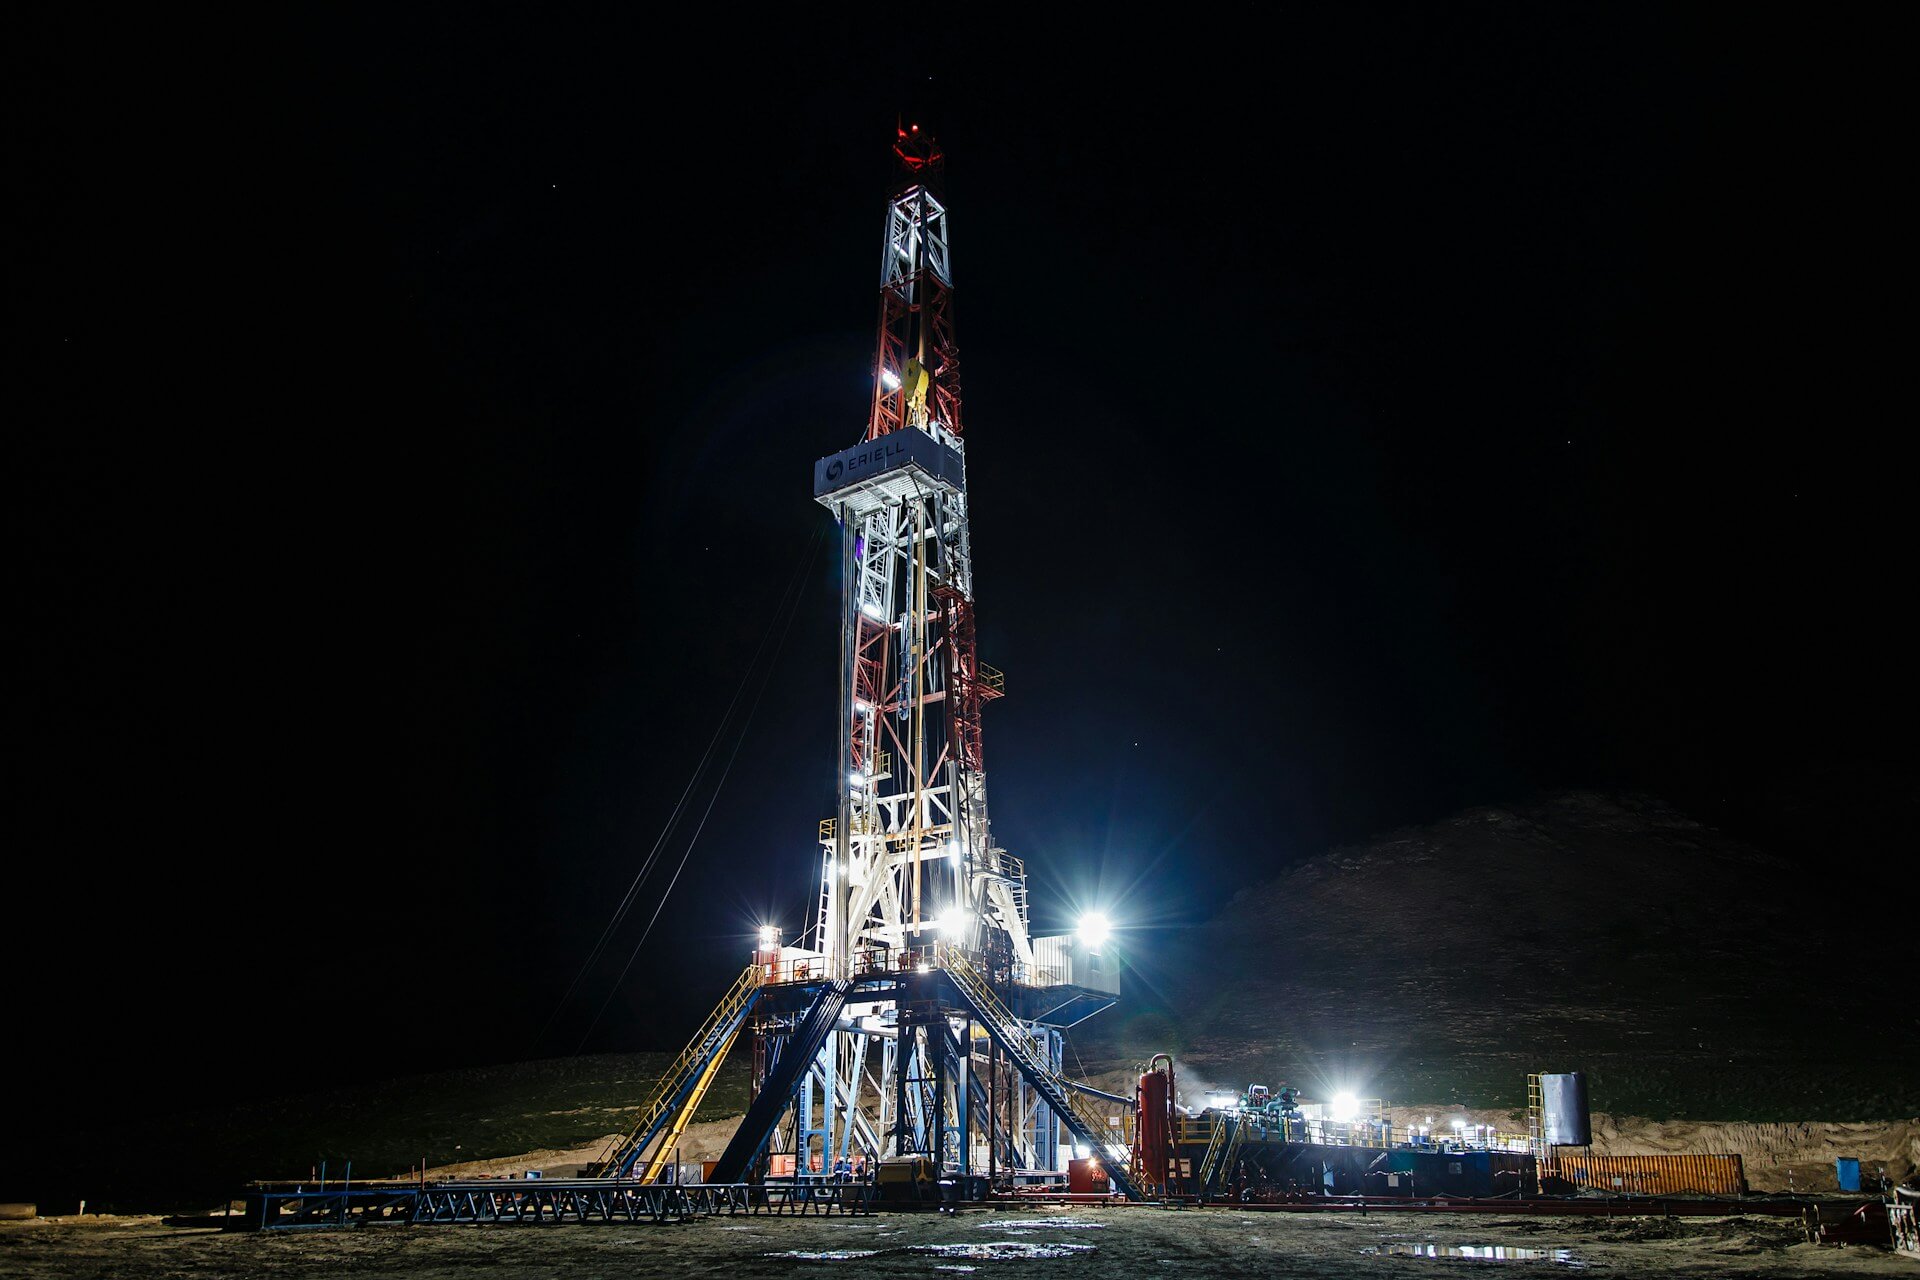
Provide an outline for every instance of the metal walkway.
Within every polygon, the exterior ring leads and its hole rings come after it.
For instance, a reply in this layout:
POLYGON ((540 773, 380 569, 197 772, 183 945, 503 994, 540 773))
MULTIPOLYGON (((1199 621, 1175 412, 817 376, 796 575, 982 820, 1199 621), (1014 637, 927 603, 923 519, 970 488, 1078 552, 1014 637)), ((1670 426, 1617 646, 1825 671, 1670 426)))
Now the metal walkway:
POLYGON ((830 1216, 872 1214, 877 1197, 873 1184, 801 1181, 760 1184, 649 1185, 607 1179, 531 1180, 492 1179, 460 1182, 372 1185, 330 1190, 308 1190, 303 1186, 258 1189, 248 1194, 246 1213, 236 1226, 251 1230, 306 1230, 383 1224, 405 1225, 673 1223, 721 1215, 830 1216))

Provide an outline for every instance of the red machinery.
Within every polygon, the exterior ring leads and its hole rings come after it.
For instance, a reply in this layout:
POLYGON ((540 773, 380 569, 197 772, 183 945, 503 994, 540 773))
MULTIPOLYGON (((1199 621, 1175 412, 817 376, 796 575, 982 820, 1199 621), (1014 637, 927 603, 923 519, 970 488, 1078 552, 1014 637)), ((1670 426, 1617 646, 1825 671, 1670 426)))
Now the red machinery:
POLYGON ((1150 1059, 1146 1070, 1139 1076, 1136 1094, 1136 1119, 1133 1163, 1142 1188, 1165 1194, 1173 1157, 1174 1069, 1171 1056, 1157 1053, 1150 1059), (1164 1061, 1164 1069, 1155 1065, 1164 1061))

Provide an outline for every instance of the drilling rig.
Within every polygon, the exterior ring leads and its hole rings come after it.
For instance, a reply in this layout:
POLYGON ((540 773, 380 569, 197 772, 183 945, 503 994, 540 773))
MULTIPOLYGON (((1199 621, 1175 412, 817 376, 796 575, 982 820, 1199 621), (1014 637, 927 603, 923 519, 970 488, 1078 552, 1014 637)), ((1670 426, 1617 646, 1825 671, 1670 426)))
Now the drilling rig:
POLYGON ((1057 1179, 1072 1152, 1101 1161, 1117 1191, 1138 1195, 1127 1176, 1134 1100, 1068 1078, 1063 1069, 1064 1031, 1115 1003, 1118 963, 1101 927, 1039 938, 1030 932, 1025 864, 996 843, 989 823, 981 711, 1006 691, 1002 674, 978 659, 974 571, 943 153, 928 131, 902 124, 896 131, 897 180, 886 203, 871 401, 857 441, 813 464, 813 497, 834 518, 839 540, 840 625, 835 812, 819 824, 820 892, 816 911, 790 946, 768 925, 748 966, 643 1107, 640 1123, 599 1162, 603 1175, 657 1179, 725 1053, 744 1035, 753 1045, 755 1098, 710 1180, 832 1177, 908 1158, 938 1174, 997 1181, 1057 1179))

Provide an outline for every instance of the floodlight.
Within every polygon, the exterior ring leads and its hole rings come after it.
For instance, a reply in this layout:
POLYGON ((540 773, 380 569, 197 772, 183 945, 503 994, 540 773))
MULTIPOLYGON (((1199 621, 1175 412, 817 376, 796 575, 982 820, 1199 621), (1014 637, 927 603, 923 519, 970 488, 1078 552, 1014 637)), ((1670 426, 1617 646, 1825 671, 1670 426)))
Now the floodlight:
POLYGON ((1097 951, 1110 936, 1112 926, 1106 915, 1097 911, 1083 914, 1078 922, 1077 933, 1081 942, 1091 950, 1097 951))

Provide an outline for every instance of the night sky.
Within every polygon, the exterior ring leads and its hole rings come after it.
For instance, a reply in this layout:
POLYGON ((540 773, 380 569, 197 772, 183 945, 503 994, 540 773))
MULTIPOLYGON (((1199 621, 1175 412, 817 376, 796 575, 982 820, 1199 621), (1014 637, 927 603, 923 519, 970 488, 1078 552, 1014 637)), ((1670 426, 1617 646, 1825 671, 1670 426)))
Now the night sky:
POLYGON ((766 918, 796 931, 815 907, 816 823, 833 810, 837 590, 809 468, 863 430, 895 115, 924 121, 946 144, 983 658, 1008 674, 985 728, 995 836, 1030 862, 1043 931, 1096 902, 1137 933, 1194 927, 1239 887, 1338 843, 1563 786, 1638 788, 1830 875, 1838 854, 1894 857, 1911 791, 1910 156, 1889 34, 1867 13, 1556 6, 1335 6, 1063 19, 893 11, 632 15, 562 27, 509 11, 309 13, 250 29, 137 31, 74 15, 24 55, 15 309, 29 381, 10 399, 10 1023, 32 1083, 140 1102, 282 1091, 311 1079, 680 1044, 766 918), (604 962, 550 1015, 654 842, 765 637, 770 650, 681 825, 604 962), (737 741, 726 784, 626 984, 613 984, 737 741))

